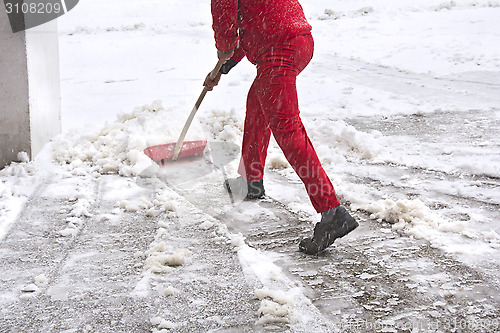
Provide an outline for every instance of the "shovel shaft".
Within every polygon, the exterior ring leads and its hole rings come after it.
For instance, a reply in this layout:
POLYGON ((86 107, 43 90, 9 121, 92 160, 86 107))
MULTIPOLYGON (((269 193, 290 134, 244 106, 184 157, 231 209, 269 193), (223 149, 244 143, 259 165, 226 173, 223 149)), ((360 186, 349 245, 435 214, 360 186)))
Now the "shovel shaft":
MULTIPOLYGON (((198 110, 205 96, 208 91, 207 87, 204 87, 189 116, 179 137, 177 141, 174 149, 174 153, 171 160, 176 160, 178 157, 183 143, 188 130, 196 113, 198 110)), ((223 64, 224 64, 224 61, 219 60, 217 64, 210 74, 210 80, 214 80, 223 64)))

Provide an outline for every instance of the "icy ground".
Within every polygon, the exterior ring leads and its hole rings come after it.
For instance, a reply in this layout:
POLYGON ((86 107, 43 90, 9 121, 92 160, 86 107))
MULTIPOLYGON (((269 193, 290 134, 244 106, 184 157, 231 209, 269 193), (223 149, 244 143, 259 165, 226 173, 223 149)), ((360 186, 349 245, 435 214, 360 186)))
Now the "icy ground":
POLYGON ((224 177, 235 175, 244 114, 245 95, 254 77, 254 67, 246 61, 237 66, 205 99, 188 136, 211 141, 206 155, 160 168, 141 153, 146 146, 175 141, 201 89, 201 83, 215 62, 208 0, 135 2, 87 0, 59 20, 64 131, 31 162, 21 153, 18 161, 0 171, 0 332, 500 332, 500 292, 500 211, 500 21, 500 1, 381 1, 302 0, 316 42, 314 59, 297 81, 303 121, 342 201, 359 220, 361 227, 316 257, 299 254, 297 245, 318 220, 299 181, 274 143, 270 149, 265 183, 268 199, 257 202, 231 201, 221 186, 224 177))

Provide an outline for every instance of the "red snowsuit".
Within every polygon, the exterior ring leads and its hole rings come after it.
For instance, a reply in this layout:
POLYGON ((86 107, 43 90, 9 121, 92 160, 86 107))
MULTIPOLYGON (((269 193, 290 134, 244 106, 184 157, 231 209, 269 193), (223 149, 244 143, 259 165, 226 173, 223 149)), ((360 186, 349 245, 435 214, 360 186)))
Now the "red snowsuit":
POLYGON ((257 76, 252 85, 248 94, 242 149, 242 155, 239 172, 248 181, 257 181, 263 178, 265 162, 271 132, 289 162, 303 182, 312 203, 317 212, 323 212, 340 204, 330 180, 323 169, 299 116, 298 101, 296 87, 296 77, 307 65, 312 57, 314 45, 310 32, 311 28, 304 15, 302 7, 297 0, 211 0, 215 40, 217 49, 226 52, 235 49, 234 60, 239 61, 245 56, 257 66, 257 76))

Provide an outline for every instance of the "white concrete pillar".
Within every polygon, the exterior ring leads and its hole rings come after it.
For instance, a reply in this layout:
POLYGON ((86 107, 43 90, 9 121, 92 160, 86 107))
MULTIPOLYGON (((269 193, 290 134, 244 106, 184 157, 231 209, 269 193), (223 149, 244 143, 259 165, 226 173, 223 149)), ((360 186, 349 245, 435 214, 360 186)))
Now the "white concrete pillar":
POLYGON ((13 33, 4 6, 0 2, 0 168, 16 159, 18 152, 25 151, 32 158, 39 152, 47 142, 61 131, 59 60, 57 20, 23 31, 13 33))

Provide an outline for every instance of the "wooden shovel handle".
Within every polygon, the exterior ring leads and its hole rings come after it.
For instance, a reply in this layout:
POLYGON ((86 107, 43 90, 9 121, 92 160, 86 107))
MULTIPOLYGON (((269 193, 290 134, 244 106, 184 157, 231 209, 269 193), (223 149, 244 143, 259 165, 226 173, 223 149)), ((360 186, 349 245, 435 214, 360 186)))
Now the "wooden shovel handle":
MULTIPOLYGON (((207 87, 204 87, 193 108, 178 139, 174 149, 174 153, 171 160, 176 160, 179 154, 186 135, 189 128, 195 115, 199 108, 205 96, 208 91, 207 87)), ((218 60, 217 64, 210 74, 210 80, 214 80, 225 61, 218 60)))

